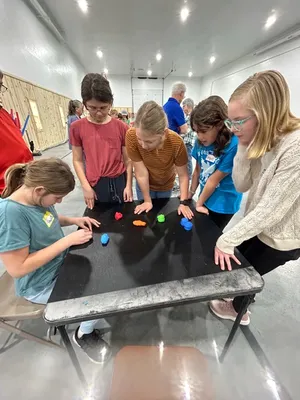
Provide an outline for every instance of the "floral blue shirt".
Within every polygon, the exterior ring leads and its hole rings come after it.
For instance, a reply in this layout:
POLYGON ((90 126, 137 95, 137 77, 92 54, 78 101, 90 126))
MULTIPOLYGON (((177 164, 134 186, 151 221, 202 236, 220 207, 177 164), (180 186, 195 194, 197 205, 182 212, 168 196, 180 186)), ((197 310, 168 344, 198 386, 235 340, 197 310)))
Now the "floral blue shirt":
POLYGON ((217 213, 226 214, 234 214, 239 210, 242 198, 242 194, 236 191, 232 178, 233 161, 237 151, 238 139, 233 135, 230 142, 225 148, 219 157, 214 156, 214 152, 215 144, 206 147, 200 144, 197 140, 193 149, 192 155, 201 168, 199 181, 200 185, 200 191, 201 193, 209 177, 217 170, 218 170, 229 175, 222 179, 211 196, 206 200, 205 205, 208 209, 217 213))

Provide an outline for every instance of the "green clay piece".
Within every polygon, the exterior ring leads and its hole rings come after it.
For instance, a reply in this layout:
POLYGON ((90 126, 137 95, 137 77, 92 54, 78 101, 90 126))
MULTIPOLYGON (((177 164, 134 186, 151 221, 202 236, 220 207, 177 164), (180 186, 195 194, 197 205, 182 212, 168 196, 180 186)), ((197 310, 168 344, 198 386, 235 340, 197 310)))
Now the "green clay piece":
POLYGON ((157 216, 157 221, 160 223, 164 223, 165 221, 165 215, 161 214, 157 216))

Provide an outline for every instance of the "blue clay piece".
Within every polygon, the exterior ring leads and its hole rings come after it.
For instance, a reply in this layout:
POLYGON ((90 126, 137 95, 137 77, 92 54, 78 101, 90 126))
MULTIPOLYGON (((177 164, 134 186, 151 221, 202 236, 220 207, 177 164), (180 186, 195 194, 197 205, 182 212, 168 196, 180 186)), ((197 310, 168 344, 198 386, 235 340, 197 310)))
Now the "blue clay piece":
POLYGON ((104 233, 106 234, 102 234, 101 239, 101 243, 104 247, 105 246, 108 244, 109 240, 110 239, 108 234, 104 233))
POLYGON ((189 222, 187 218, 182 218, 180 223, 182 227, 183 226, 184 227, 186 223, 188 223, 189 222))
POLYGON ((184 226, 183 226, 186 231, 190 231, 192 229, 193 225, 192 223, 188 221, 188 222, 185 223, 184 226))

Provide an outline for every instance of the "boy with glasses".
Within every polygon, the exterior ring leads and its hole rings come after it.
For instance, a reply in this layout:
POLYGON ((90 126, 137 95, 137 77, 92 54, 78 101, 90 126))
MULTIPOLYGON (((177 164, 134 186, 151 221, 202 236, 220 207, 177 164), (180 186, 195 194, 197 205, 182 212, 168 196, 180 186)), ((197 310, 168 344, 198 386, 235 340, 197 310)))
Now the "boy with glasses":
POLYGON ((113 95, 109 83, 102 75, 94 73, 89 73, 83 78, 81 89, 81 93, 84 105, 89 112, 88 117, 74 122, 70 128, 70 142, 72 146, 73 158, 73 164, 77 175, 81 183, 86 204, 91 209, 94 207, 95 201, 111 203, 118 203, 132 201, 132 169, 131 162, 128 158, 125 146, 125 135, 128 128, 123 122, 111 117, 109 114, 113 103, 113 95), (85 157, 85 167, 84 169, 83 153, 85 157))

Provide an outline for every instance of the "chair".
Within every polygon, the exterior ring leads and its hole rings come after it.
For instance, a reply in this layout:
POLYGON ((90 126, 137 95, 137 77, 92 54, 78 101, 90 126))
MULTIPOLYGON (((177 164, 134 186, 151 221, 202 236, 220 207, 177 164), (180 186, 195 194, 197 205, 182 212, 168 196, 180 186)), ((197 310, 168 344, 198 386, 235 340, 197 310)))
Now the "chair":
POLYGON ((14 279, 6 272, 5 272, 0 278, 0 327, 12 334, 16 334, 28 340, 30 340, 53 347, 62 349, 60 346, 51 341, 51 330, 49 329, 47 334, 48 340, 43 339, 27 332, 17 327, 8 323, 6 322, 15 321, 28 320, 41 318, 45 309, 45 305, 32 303, 23 298, 15 296, 14 279))

